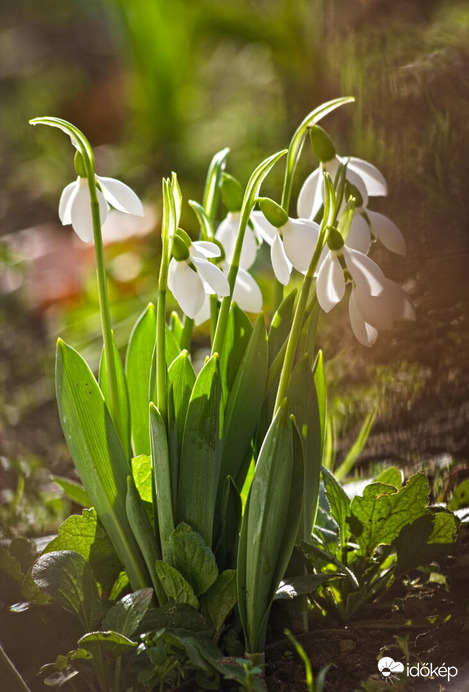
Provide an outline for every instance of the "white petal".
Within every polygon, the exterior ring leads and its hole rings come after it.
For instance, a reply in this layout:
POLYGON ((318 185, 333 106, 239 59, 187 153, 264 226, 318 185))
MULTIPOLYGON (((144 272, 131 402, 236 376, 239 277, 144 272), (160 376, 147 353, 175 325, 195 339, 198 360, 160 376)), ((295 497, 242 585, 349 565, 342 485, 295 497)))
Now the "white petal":
POLYGON ((204 300, 202 306, 195 316, 194 319, 196 326, 199 326, 205 322, 210 318, 210 299, 209 295, 205 292, 204 300))
POLYGON ((358 286, 365 288, 373 295, 379 295, 383 289, 385 277, 380 267, 375 262, 365 255, 353 249, 343 246, 342 251, 346 265, 353 279, 358 286))
POLYGON ((297 208, 298 217, 308 219, 314 219, 323 202, 323 178, 321 168, 319 167, 308 176, 303 184, 298 197, 297 208))
POLYGON ((256 211, 251 214, 251 218, 258 232, 264 241, 265 240, 270 246, 278 234, 277 229, 271 224, 267 220, 261 211, 256 211))
POLYGON ((369 218, 373 235, 390 251, 403 256, 406 254, 406 242, 399 228, 387 217, 382 214, 367 209, 367 214, 369 218))
POLYGON ((191 244, 190 251, 191 257, 200 258, 208 258, 219 257, 221 253, 220 249, 215 243, 208 241, 196 241, 191 244))
MULTIPOLYGON (((229 213, 219 226, 216 232, 216 238, 220 241, 224 248, 227 261, 231 263, 238 234, 239 229, 240 213, 229 213)), ((254 264, 257 255, 258 245, 253 230, 248 226, 245 232, 240 260, 240 266, 247 270, 254 264)))
POLYGON ((335 252, 329 252, 319 268, 316 289, 317 298, 320 306, 327 314, 342 298, 345 291, 345 280, 342 267, 335 252))
POLYGON ((364 182, 369 195, 372 196, 386 196, 388 191, 386 180, 380 171, 372 164, 359 158, 351 157, 349 162, 348 167, 359 175, 364 182))
POLYGON ((392 296, 387 292, 386 285, 381 294, 377 296, 372 296, 367 290, 360 287, 353 288, 354 300, 365 322, 380 330, 392 329, 395 311, 392 296))
POLYGON ((260 288, 255 280, 248 272, 239 267, 232 299, 238 304, 240 308, 248 312, 259 313, 262 309, 263 302, 262 295, 260 288))
POLYGON ((376 329, 365 321, 356 302, 355 293, 353 289, 352 290, 349 302, 349 316, 352 330, 359 343, 370 348, 375 343, 378 333, 376 329))
POLYGON ((347 246, 364 254, 368 253, 371 243, 370 227, 362 215, 359 212, 354 214, 348 235, 345 242, 347 246))
POLYGON ((366 207, 368 203, 368 194, 366 186, 362 178, 355 172, 349 167, 347 169, 346 178, 349 182, 356 187, 360 194, 362 198, 362 202, 361 207, 366 207))
POLYGON ((222 297, 229 295, 230 291, 228 280, 224 273, 214 264, 204 259, 192 258, 192 260, 197 269, 197 270, 201 277, 210 287, 216 294, 222 297))
POLYGON ((271 260, 274 273, 277 279, 281 284, 286 285, 289 283, 292 266, 287 257, 281 240, 277 232, 271 246, 271 260))
POLYGON ((205 294, 202 281, 196 272, 184 261, 178 262, 173 258, 170 263, 168 275, 168 286, 185 314, 190 318, 194 318, 197 313, 201 308, 204 300, 205 294))
POLYGON ((79 187, 79 177, 77 180, 73 182, 66 186, 62 192, 59 203, 59 208, 58 212, 60 220, 63 225, 71 224, 71 202, 74 196, 78 191, 79 187))
POLYGON ((96 176, 101 186, 105 198, 109 204, 119 211, 138 216, 143 216, 144 212, 142 203, 134 191, 127 185, 116 179, 105 177, 96 176))
MULTIPOLYGON (((94 237, 89 188, 87 179, 80 178, 79 188, 71 201, 70 215, 73 228, 82 241, 88 243, 92 241, 94 237)), ((101 192, 97 191, 99 205, 101 226, 104 222, 107 215, 107 204, 101 192)))
POLYGON ((289 260, 298 271, 305 273, 308 269, 315 249, 319 234, 319 225, 311 221, 307 221, 303 219, 289 219, 289 221, 281 228, 285 252, 289 260))

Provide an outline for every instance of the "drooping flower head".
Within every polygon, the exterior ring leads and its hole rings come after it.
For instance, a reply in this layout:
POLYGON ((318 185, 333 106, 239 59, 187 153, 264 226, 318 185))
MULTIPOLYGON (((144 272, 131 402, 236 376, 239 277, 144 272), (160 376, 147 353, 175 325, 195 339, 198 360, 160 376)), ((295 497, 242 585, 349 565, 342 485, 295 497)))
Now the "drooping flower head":
POLYGON ((173 257, 170 262, 168 272, 168 286, 184 313, 190 318, 194 318, 202 308, 206 294, 215 294, 221 297, 229 295, 230 289, 228 281, 221 269, 209 260, 221 256, 221 250, 216 244, 208 241, 198 241, 192 242, 189 237, 182 229, 178 229, 173 244, 173 257))
MULTIPOLYGON (((75 165, 78 175, 77 179, 65 187, 61 195, 59 205, 59 217, 63 225, 71 224, 73 228, 82 241, 88 243, 92 241, 94 236, 90 194, 88 180, 85 176, 84 166, 80 160, 80 154, 75 154, 75 165)), ((132 189, 117 179, 99 176, 95 175, 99 208, 100 221, 102 226, 106 219, 109 205, 122 212, 142 217, 144 213, 141 201, 132 189)))

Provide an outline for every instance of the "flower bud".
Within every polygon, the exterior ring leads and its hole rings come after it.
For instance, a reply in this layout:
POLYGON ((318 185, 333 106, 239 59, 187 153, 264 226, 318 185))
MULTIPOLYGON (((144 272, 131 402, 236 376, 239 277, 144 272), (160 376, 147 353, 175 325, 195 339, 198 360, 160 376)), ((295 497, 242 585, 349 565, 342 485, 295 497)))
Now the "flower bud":
POLYGON ((315 125, 310 128, 310 139, 313 150, 318 159, 322 162, 327 162, 335 158, 336 154, 336 151, 333 143, 329 136, 324 129, 317 125, 315 125))
POLYGON ((75 171, 78 176, 82 178, 86 178, 87 176, 84 160, 82 154, 77 150, 74 157, 74 165, 75 171))
POLYGON ((288 221, 288 214, 280 205, 270 198, 258 198, 257 202, 261 210, 268 222, 277 228, 284 226, 288 221))
POLYGON ((229 212, 237 212, 241 210, 244 194, 241 184, 231 175, 223 173, 220 189, 223 202, 229 212))
POLYGON ((331 227, 328 234, 327 243, 331 251, 339 251, 344 245, 344 241, 343 237, 337 228, 331 227))
POLYGON ((172 252, 173 257, 178 261, 184 261, 188 259, 190 255, 189 249, 192 243, 192 242, 188 234, 182 229, 178 228, 175 235, 173 239, 172 252))

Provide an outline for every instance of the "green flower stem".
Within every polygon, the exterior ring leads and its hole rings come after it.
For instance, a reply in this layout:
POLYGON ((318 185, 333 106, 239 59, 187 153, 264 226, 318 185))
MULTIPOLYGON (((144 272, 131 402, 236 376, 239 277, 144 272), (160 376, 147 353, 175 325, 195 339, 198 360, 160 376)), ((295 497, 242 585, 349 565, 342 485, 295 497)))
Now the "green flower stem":
POLYGON ((167 386, 166 378, 167 374, 165 356, 166 324, 166 301, 169 264, 171 255, 170 240, 170 230, 172 222, 175 218, 174 200, 169 180, 163 179, 163 218, 161 232, 162 248, 158 287, 156 319, 156 405, 165 423, 167 422, 167 386))
POLYGON ((285 396, 286 398, 291 373, 299 338, 304 321, 307 304, 312 284, 314 280, 314 276, 326 238, 327 228, 325 224, 321 229, 314 253, 304 280, 301 290, 296 308, 291 331, 289 336, 280 378, 274 410, 274 416, 285 396))
POLYGON ((278 160, 284 156, 287 152, 283 150, 271 156, 256 167, 248 182, 244 196, 241 212, 238 235, 228 276, 228 280, 230 288, 230 294, 223 298, 218 316, 212 347, 212 355, 217 352, 220 353, 227 326, 231 301, 238 272, 243 243, 246 230, 251 213, 255 205, 259 189, 264 179, 278 160))
POLYGON ((99 205, 94 166, 94 160, 85 158, 85 164, 90 195, 94 240, 100 313, 109 388, 109 399, 111 415, 121 440, 124 438, 120 413, 116 366, 114 358, 113 336, 109 303, 107 281, 105 266, 99 205))

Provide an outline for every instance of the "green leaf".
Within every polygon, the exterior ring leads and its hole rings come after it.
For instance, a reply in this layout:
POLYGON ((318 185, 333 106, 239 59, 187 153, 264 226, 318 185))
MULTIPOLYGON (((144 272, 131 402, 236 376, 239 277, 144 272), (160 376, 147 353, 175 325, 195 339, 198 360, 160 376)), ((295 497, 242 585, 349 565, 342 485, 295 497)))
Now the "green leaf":
MULTIPOLYGON (((117 386, 119 410, 119 421, 115 422, 124 451, 128 460, 131 457, 130 444, 130 438, 131 434, 130 427, 130 408, 126 377, 123 365, 113 337, 113 354, 115 367, 117 386)), ((99 386, 110 411, 110 397, 107 367, 105 349, 103 348, 99 370, 99 386)))
POLYGON ((246 637, 247 650, 252 654, 263 650, 268 613, 277 588, 290 559, 301 511, 301 504, 298 500, 298 481, 301 489, 303 470, 300 466, 301 475, 296 468, 293 451, 292 428, 284 403, 279 409, 266 436, 260 452, 243 520, 238 555, 238 599, 241 619, 246 637), (292 497, 293 490, 297 497, 292 497), (291 536, 293 528, 295 533, 291 536))
POLYGON ((183 577, 179 571, 167 563, 157 559, 155 567, 158 578, 167 597, 175 602, 179 604, 186 603, 190 605, 197 611, 199 607, 199 602, 192 587, 187 580, 183 577))
POLYGON ((275 595, 275 600, 290 600, 298 596, 312 593, 320 586, 330 581, 344 577, 345 573, 331 572, 316 574, 307 574, 294 577, 287 577, 281 583, 275 595))
POLYGON ((73 551, 81 555, 92 567, 95 577, 102 589, 106 591, 110 590, 120 570, 121 563, 116 554, 110 539, 100 523, 95 508, 83 510, 82 515, 73 515, 67 518, 59 528, 58 536, 51 541, 43 551, 43 555, 47 553, 65 550, 73 551))
MULTIPOLYGON (((357 436, 352 446, 347 453, 343 462, 335 472, 336 477, 340 481, 352 470, 367 442, 373 426, 379 408, 376 405, 367 415, 357 436)), ((389 481, 380 481, 385 483, 389 483, 389 481)), ((395 474, 391 477, 395 480, 395 474)), ((401 487, 399 485, 395 487, 401 487)))
POLYGON ((453 489, 453 496, 451 500, 448 504, 448 508, 453 511, 462 508, 469 507, 469 478, 464 479, 453 489))
POLYGON ((170 601, 163 606, 149 611, 142 621, 139 628, 139 632, 151 632, 162 629, 173 630, 185 630, 201 636, 206 636, 208 637, 212 635, 210 623, 193 607, 187 603, 176 603, 170 601))
POLYGON ((77 617, 86 631, 93 630, 103 615, 103 604, 100 600, 94 575, 90 565, 80 554, 69 550, 63 550, 46 554, 39 557, 32 569, 32 576, 38 587, 63 608, 77 617))
POLYGON ((194 386, 188 408, 182 441, 179 472, 177 521, 185 521, 200 534, 208 546, 211 548, 215 506, 220 468, 220 455, 221 451, 220 434, 221 423, 220 418, 221 386, 218 355, 214 354, 205 364, 198 376, 194 386))
POLYGON ((330 506, 331 513, 339 528, 339 544, 342 549, 347 545, 350 535, 350 530, 348 525, 351 509, 351 501, 342 486, 329 470, 323 467, 322 471, 326 493, 330 506))
POLYGON ((428 503, 429 487, 426 477, 421 474, 416 474, 408 480, 407 484, 398 491, 392 486, 380 483, 372 483, 365 487, 362 497, 354 497, 351 504, 351 515, 349 523, 351 529, 357 540, 363 555, 370 557, 379 545, 389 545, 399 534, 402 528, 424 514, 428 503))
POLYGON ((170 329, 168 325, 165 325, 165 355, 166 365, 168 369, 175 359, 180 355, 181 351, 178 341, 174 333, 170 329))
POLYGON ((152 583, 159 602, 164 603, 164 597, 154 569, 154 564, 156 560, 161 558, 161 550, 142 501, 139 495, 132 477, 128 476, 126 500, 126 511, 128 519, 134 535, 144 559, 152 583))
POLYGON ((214 218, 217 208, 219 196, 219 190, 221 177, 226 165, 226 159, 229 153, 229 148, 225 148, 215 154, 210 164, 207 175, 204 191, 203 202, 203 206, 210 218, 214 218))
POLYGON ((197 596, 207 591, 218 577, 218 570, 214 555, 201 536, 188 525, 182 522, 171 532, 167 541, 165 560, 180 572, 192 587, 197 596))
POLYGON ((219 634, 227 617, 236 604, 237 598, 236 570, 226 570, 220 574, 212 585, 200 598, 200 609, 202 614, 213 623, 215 633, 219 634))
POLYGON ((232 477, 238 487, 242 487, 251 457, 251 440, 256 429, 264 397, 267 372, 268 351, 266 334, 263 317, 261 314, 257 320, 239 366, 237 373, 227 399, 224 418, 223 437, 223 446, 220 478, 222 491, 225 479, 228 475, 232 477))
POLYGON ((131 417, 131 433, 133 450, 135 455, 144 454, 150 455, 150 445, 148 411, 148 407, 150 400, 150 379, 156 335, 156 314, 154 305, 150 303, 137 321, 131 334, 127 350, 125 367, 127 378, 131 417))
POLYGON ((314 378, 309 362, 308 354, 305 354, 296 365, 291 376, 288 391, 289 412, 295 416, 295 420, 301 439, 303 449, 304 467, 303 500, 302 522, 299 538, 309 539, 317 512, 319 492, 322 451, 322 434, 319 407, 314 378))
POLYGON ((220 568, 233 567, 236 565, 236 556, 238 544, 238 538, 242 515, 242 502, 240 494, 231 476, 226 476, 222 494, 220 514, 221 514, 221 539, 217 547, 216 553, 217 563, 220 568))
POLYGON ((398 489, 402 486, 403 474, 401 470, 396 467, 389 467, 382 472, 375 480, 380 483, 391 485, 398 489))
POLYGON ((315 569, 318 569, 318 560, 326 563, 326 567, 330 569, 330 565, 334 565, 339 568, 339 573, 344 574, 348 577, 350 583, 353 589, 359 589, 359 583, 355 575, 350 568, 345 565, 331 553, 311 543, 300 541, 298 547, 310 563, 315 569))
POLYGON ((21 565, 18 559, 12 555, 7 549, 0 546, 0 571, 10 576, 12 579, 20 584, 23 580, 23 574, 22 570, 21 565))
POLYGON ((94 659, 101 655, 107 658, 112 657, 117 658, 139 646, 134 642, 123 635, 112 631, 94 631, 85 635, 78 640, 78 645, 92 654, 94 659))
POLYGON ((223 396, 227 397, 232 387, 244 354, 250 339, 253 328, 247 315, 233 302, 230 309, 227 326, 222 350, 220 354, 220 372, 223 391, 223 396))
POLYGON ((169 323, 169 328, 173 333, 179 345, 180 344, 183 331, 183 325, 179 316, 177 312, 173 311, 170 316, 169 323))
POLYGON ((451 513, 444 511, 430 512, 416 519, 412 524, 404 526, 394 542, 397 553, 397 561, 395 578, 399 578, 411 570, 421 566, 425 566, 436 560, 448 555, 449 548, 454 542, 457 528, 455 516, 451 513))
POLYGON ((90 508, 92 505, 87 493, 81 484, 64 477, 52 475, 52 480, 61 487, 66 496, 73 502, 85 508, 90 508))
POLYGON ((167 542, 171 533, 174 529, 173 502, 172 496, 171 473, 165 424, 162 417, 154 404, 150 404, 150 418, 151 440, 153 467, 156 495, 157 498, 156 507, 158 519, 158 525, 163 555, 166 560, 166 552, 167 542))
POLYGON ((183 350, 179 355, 172 363, 168 370, 168 377, 169 385, 172 385, 173 399, 175 416, 177 425, 178 439, 182 440, 185 422, 191 394, 196 378, 196 376, 187 351, 183 350))
POLYGON ((151 602, 153 595, 153 589, 143 589, 126 595, 113 606, 108 612, 102 622, 102 627, 107 630, 111 630, 127 637, 131 637, 135 633, 147 611, 151 602))
POLYGON ((152 503, 153 499, 152 490, 152 464, 150 456, 143 454, 135 457, 131 460, 132 474, 134 482, 142 501, 152 503))
POLYGON ((57 402, 63 430, 72 457, 84 487, 128 574, 132 587, 136 589, 148 587, 148 573, 126 516, 125 501, 127 490, 127 478, 130 468, 102 394, 92 373, 84 360, 76 351, 59 339, 57 350, 56 377, 57 402))
POLYGON ((319 415, 321 431, 321 454, 324 455, 324 450, 326 438, 327 416, 327 385, 323 353, 320 349, 317 355, 313 368, 315 386, 319 411, 319 415))

